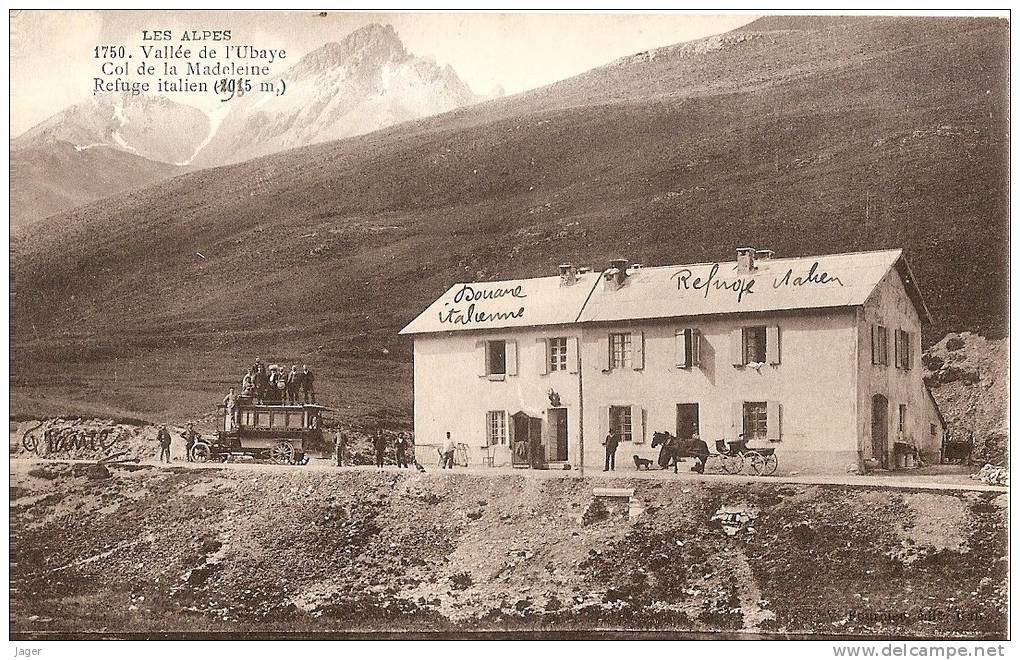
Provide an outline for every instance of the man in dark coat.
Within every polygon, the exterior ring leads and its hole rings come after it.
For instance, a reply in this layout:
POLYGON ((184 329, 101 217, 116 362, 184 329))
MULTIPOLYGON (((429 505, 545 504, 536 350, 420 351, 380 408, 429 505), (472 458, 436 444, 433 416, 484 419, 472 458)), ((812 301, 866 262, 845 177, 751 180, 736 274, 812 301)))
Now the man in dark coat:
POLYGON ((346 459, 346 454, 349 440, 346 432, 337 431, 335 443, 336 445, 336 461, 338 467, 342 467, 343 463, 346 459))
POLYGON ((157 435, 157 441, 160 446, 160 454, 159 461, 168 463, 171 461, 170 450, 172 440, 170 434, 165 425, 162 424, 157 435))
POLYGON ((315 403, 314 376, 312 372, 307 365, 303 365, 302 378, 300 388, 303 394, 303 399, 304 403, 315 403))
POLYGON ((254 383, 256 402, 260 404, 265 403, 268 389, 268 376, 265 369, 261 362, 257 360, 254 373, 254 383))
POLYGON ((199 435, 195 431, 192 423, 189 422, 183 435, 185 441, 186 453, 185 457, 188 462, 192 461, 192 450, 199 435))
POLYGON ((409 467, 407 456, 407 451, 409 448, 409 443, 403 432, 398 434, 395 443, 395 448, 396 460, 398 468, 405 468, 409 467))
POLYGON ((286 387, 287 393, 287 400, 288 404, 299 404, 299 393, 302 387, 304 376, 303 372, 298 371, 297 365, 292 365, 292 369, 287 376, 287 383, 286 387))
POLYGON ((615 454, 619 445, 620 439, 618 430, 614 428, 610 431, 605 440, 605 444, 606 454, 604 471, 615 470, 615 454))
POLYGON ((384 464, 384 455, 387 443, 385 435, 380 431, 376 433, 376 434, 373 440, 373 444, 376 456, 376 464, 378 468, 382 468, 384 464))

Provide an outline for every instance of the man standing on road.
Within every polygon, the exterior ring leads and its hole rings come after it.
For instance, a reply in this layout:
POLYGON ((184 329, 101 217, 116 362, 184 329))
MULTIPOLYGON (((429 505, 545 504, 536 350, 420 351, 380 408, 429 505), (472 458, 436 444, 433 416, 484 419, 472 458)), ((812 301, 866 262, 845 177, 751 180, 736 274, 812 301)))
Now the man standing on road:
POLYGON ((376 457, 376 464, 377 468, 382 468, 384 464, 384 455, 386 447, 386 437, 382 431, 377 431, 373 441, 376 457))
POLYGON ((193 423, 189 422, 186 426, 186 429, 183 435, 185 441, 186 453, 185 457, 187 462, 192 462, 192 451, 198 436, 193 427, 193 423))
POLYGON ((230 388, 228 393, 223 400, 223 404, 226 410, 226 414, 229 421, 229 428, 232 430, 234 426, 235 416, 235 408, 237 399, 234 388, 230 388))
POLYGON ((619 445, 619 433, 617 429, 613 428, 606 437, 604 444, 605 444, 606 454, 604 471, 615 470, 615 454, 619 445))
POLYGON ((346 454, 348 442, 348 436, 344 431, 338 430, 335 441, 336 449, 336 459, 337 467, 342 467, 343 463, 346 459, 346 454))
POLYGON ((406 453, 409 447, 408 441, 403 432, 398 434, 395 443, 396 460, 398 468, 405 468, 409 467, 406 453))
POLYGON ((451 433, 447 430, 446 434, 446 438, 443 445, 443 451, 441 467, 442 469, 448 468, 452 470, 454 466, 454 460, 455 444, 451 437, 451 433))
POLYGON ((157 441, 160 446, 160 453, 159 462, 171 463, 170 453, 171 441, 171 436, 165 424, 161 426, 157 435, 157 441))

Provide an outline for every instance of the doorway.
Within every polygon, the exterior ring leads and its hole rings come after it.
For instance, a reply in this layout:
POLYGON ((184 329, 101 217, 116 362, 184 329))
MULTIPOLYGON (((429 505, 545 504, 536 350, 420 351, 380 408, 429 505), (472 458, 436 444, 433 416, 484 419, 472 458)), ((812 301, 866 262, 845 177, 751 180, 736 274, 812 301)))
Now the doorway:
POLYGON ((881 394, 875 394, 872 399, 871 431, 872 449, 872 456, 880 462, 881 467, 888 469, 888 399, 881 394))
POLYGON ((522 411, 512 415, 513 435, 512 460, 513 467, 541 467, 544 461, 541 453, 542 445, 542 422, 540 418, 532 417, 522 411))
POLYGON ((696 434, 700 436, 700 425, 699 404, 695 403, 679 403, 677 406, 676 436, 681 439, 690 439, 696 434))
POLYGON ((551 462, 564 462, 568 460, 568 432, 567 419, 568 417, 566 408, 552 408, 548 410, 549 437, 548 438, 548 453, 547 460, 551 462))

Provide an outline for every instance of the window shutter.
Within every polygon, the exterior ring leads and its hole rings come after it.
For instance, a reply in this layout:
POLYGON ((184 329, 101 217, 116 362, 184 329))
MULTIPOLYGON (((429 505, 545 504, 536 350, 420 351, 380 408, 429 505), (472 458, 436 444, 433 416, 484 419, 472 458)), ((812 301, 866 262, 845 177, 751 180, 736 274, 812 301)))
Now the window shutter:
POLYGON ((481 446, 484 448, 489 446, 489 440, 490 430, 492 427, 492 419, 496 411, 487 411, 485 414, 485 423, 483 430, 481 446))
POLYGON ((686 356, 687 354, 687 330, 683 329, 679 329, 675 331, 675 365, 679 368, 685 368, 689 366, 686 356))
POLYGON ((549 340, 545 338, 541 338, 537 340, 540 361, 538 374, 545 375, 549 373, 549 363, 550 359, 549 348, 549 340))
POLYGON ((912 334, 906 331, 902 332, 904 344, 904 370, 910 370, 912 365, 911 363, 912 351, 912 334))
POLYGON ((478 377, 488 377, 488 355, 487 346, 485 341, 476 341, 476 351, 478 358, 478 377))
POLYGON ((644 421, 643 417, 644 411, 640 406, 631 406, 631 417, 632 439, 633 442, 639 444, 644 443, 644 421))
POLYGON ((691 346, 691 366, 700 366, 700 352, 701 334, 698 329, 691 329, 689 332, 689 338, 688 340, 691 346))
POLYGON ((633 370, 640 370, 644 369, 644 331, 638 331, 632 334, 632 354, 633 370))
POLYGON ((505 345, 506 369, 507 376, 516 376, 518 372, 517 351, 517 342, 514 340, 506 340, 505 345))
POLYGON ((505 412, 506 416, 506 435, 508 444, 510 445, 512 451, 512 444, 514 440, 514 427, 513 420, 511 416, 511 412, 508 410, 505 412))
POLYGON ((876 342, 876 338, 877 330, 876 326, 872 323, 871 328, 871 364, 874 365, 879 364, 876 342))
POLYGON ((894 364, 895 368, 900 368, 901 364, 900 351, 900 329, 894 329, 894 364))
POLYGON ((604 333, 599 337, 598 344, 598 361, 596 366, 602 371, 606 371, 610 368, 609 351, 609 340, 608 333, 604 333))
POLYGON ((738 439, 740 435, 744 432, 743 407, 743 401, 734 401, 732 405, 732 416, 731 420, 732 430, 732 435, 734 439, 738 439))
POLYGON ((771 441, 777 441, 781 440, 782 428, 782 407, 780 403, 775 401, 768 401, 766 404, 766 411, 767 417, 766 421, 767 427, 767 439, 771 441))
POLYGON ((610 407, 603 407, 598 417, 598 440, 600 444, 604 443, 609 431, 610 425, 609 421, 610 413, 610 407))
POLYGON ((781 356, 780 335, 779 326, 768 326, 766 330, 766 358, 770 365, 780 365, 781 356))
POLYGON ((567 366, 569 373, 574 374, 578 373, 578 337, 567 337, 567 366))
POLYGON ((744 359, 742 347, 742 328, 737 327, 731 332, 730 341, 731 361, 734 366, 740 366, 744 365, 744 359))
POLYGON ((881 358, 881 364, 885 366, 889 366, 888 355, 888 327, 880 326, 881 358))

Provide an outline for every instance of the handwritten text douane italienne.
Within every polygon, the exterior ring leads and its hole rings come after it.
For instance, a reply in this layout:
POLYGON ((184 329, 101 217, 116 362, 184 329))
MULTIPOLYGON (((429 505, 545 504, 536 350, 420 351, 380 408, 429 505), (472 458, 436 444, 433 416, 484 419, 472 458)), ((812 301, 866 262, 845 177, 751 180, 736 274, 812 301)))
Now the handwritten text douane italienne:
POLYGON ((476 307, 476 302, 494 300, 502 298, 521 299, 527 297, 522 286, 488 288, 465 284, 454 295, 452 301, 443 302, 445 309, 439 310, 439 319, 441 323, 456 325, 469 325, 473 323, 481 323, 523 318, 525 311, 523 304, 516 310, 493 312, 488 312, 476 307))

